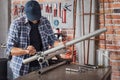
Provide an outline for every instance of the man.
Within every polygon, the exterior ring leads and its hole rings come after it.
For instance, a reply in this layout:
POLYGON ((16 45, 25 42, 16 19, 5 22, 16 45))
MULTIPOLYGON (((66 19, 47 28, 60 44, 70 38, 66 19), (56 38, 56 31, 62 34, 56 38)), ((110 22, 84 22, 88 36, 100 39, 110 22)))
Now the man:
POLYGON ((30 72, 39 68, 40 67, 37 60, 34 61, 27 64, 23 64, 22 61, 22 60, 30 57, 36 54, 37 51, 44 51, 48 49, 50 47, 48 46, 53 46, 54 43, 57 39, 54 34, 50 25, 50 23, 45 17, 41 16, 41 11, 39 3, 36 1, 28 1, 25 6, 25 13, 26 15, 19 18, 18 18, 12 22, 10 28, 8 36, 7 45, 6 53, 9 55, 12 55, 11 63, 10 64, 10 68, 12 69, 13 79, 17 78, 18 77, 26 74, 30 72))

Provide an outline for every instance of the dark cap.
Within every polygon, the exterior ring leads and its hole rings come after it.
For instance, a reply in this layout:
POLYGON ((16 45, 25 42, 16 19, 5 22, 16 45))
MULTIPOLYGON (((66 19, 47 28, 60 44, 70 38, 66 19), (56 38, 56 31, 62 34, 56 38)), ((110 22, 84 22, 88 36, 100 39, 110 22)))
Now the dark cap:
POLYGON ((32 21, 35 20, 39 20, 41 16, 41 11, 40 4, 36 1, 30 0, 32 1, 28 1, 25 5, 25 13, 28 19, 28 20, 32 21))

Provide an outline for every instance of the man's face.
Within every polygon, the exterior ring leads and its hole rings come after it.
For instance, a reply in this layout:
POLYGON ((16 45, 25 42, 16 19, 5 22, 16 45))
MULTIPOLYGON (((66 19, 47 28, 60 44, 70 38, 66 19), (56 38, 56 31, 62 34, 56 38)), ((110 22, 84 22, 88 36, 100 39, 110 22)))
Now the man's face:
POLYGON ((37 20, 30 21, 34 24, 37 24, 38 22, 38 20, 37 20))

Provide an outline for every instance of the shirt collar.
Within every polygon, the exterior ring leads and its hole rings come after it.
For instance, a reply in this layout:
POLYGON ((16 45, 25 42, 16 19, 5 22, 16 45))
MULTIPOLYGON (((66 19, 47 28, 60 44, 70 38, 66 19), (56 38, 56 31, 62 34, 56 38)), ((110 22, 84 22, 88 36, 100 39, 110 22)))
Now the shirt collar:
POLYGON ((27 24, 28 22, 27 16, 25 14, 23 15, 24 19, 24 24, 27 24))
POLYGON ((25 23, 26 25, 29 21, 25 15, 25 23))

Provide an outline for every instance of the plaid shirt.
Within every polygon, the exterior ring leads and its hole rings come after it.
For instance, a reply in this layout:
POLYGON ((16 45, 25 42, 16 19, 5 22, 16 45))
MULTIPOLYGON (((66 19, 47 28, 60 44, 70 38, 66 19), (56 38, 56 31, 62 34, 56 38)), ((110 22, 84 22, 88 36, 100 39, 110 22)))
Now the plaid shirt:
MULTIPOLYGON (((29 24, 27 19, 26 16, 23 16, 19 18, 12 22, 10 28, 8 36, 7 44, 7 48, 6 51, 7 55, 10 55, 10 50, 11 52, 12 47, 17 47, 21 48, 26 49, 29 44, 30 46, 30 38, 29 34, 31 29, 30 24, 29 24)), ((57 39, 54 34, 50 24, 48 20, 44 17, 41 17, 40 19, 40 23, 38 27, 39 32, 41 36, 43 48, 43 51, 47 50, 49 45, 51 46, 53 45, 55 40, 57 39)), ((23 65, 22 60, 31 57, 28 54, 26 55, 16 56, 12 56, 11 63, 10 62, 10 67, 12 70, 13 78, 16 78, 23 75, 27 74, 29 69, 29 62, 28 64, 24 64, 23 65)))

